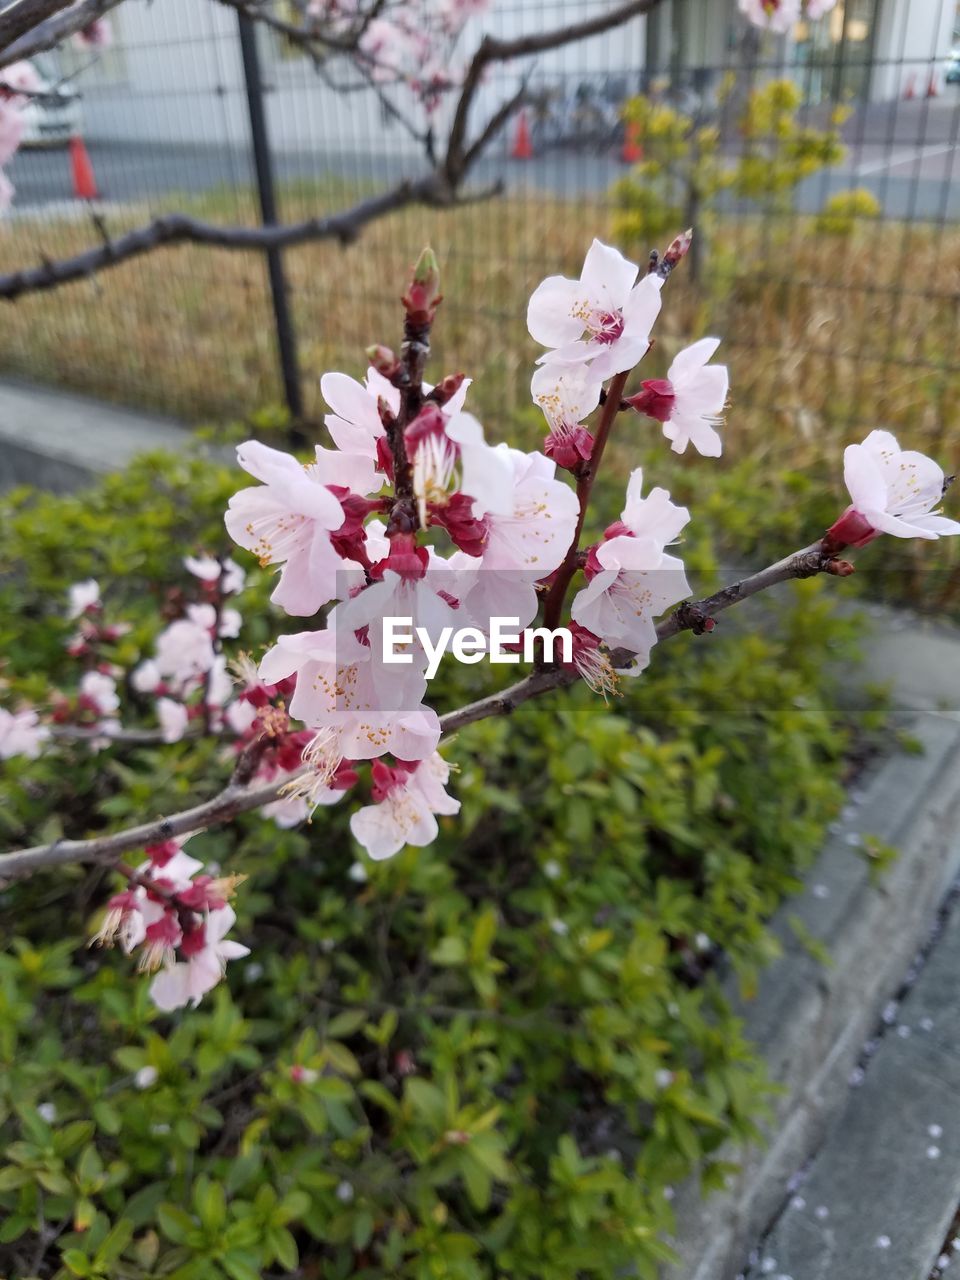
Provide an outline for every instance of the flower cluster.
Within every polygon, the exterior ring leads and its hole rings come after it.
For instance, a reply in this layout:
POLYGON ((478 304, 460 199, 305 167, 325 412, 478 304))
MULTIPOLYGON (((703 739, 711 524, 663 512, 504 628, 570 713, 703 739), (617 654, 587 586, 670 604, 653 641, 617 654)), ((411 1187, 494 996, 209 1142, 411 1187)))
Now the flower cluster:
MULTIPOLYGON (((233 782, 269 787, 263 814, 284 827, 303 822, 319 807, 362 794, 350 817, 351 834, 375 861, 431 843, 460 802, 447 791, 451 768, 437 751, 444 727, 427 694, 450 632, 471 633, 474 662, 493 650, 501 621, 515 622, 521 649, 553 684, 579 677, 604 696, 646 667, 659 634, 658 619, 690 594, 684 567, 674 548, 692 517, 660 487, 645 489, 643 469, 632 469, 619 518, 586 539, 593 482, 617 418, 658 424, 673 450, 719 456, 728 371, 711 363, 720 340, 705 337, 675 354, 665 377, 627 384, 651 343, 666 284, 691 244, 685 232, 645 272, 599 240, 591 245, 578 280, 551 276, 535 290, 528 308, 529 333, 543 348, 530 391, 548 430, 542 452, 487 441, 484 428, 467 408, 470 380, 455 372, 433 385, 424 379, 432 328, 441 302, 439 268, 430 249, 420 257, 403 298, 403 339, 398 354, 381 344, 368 348, 364 380, 328 372, 321 381, 332 448, 318 445, 306 461, 252 440, 238 447, 239 464, 255 482, 231 497, 224 524, 234 541, 277 574, 271 601, 308 628, 279 635, 258 663, 242 655, 229 671, 222 641, 238 637, 242 620, 232 601, 244 587, 244 571, 228 556, 187 556, 194 591, 170 592, 152 654, 127 675, 115 656, 125 625, 106 621, 98 583, 89 579, 70 588, 68 652, 84 667, 75 693, 56 695, 46 717, 30 706, 0 712, 0 757, 38 755, 65 727, 99 747, 121 738, 119 680, 129 686, 133 705, 150 705, 167 743, 191 733, 216 735, 234 764, 233 782), (565 621, 571 645, 558 660, 546 642, 565 621), (387 644, 399 620, 406 624, 399 655, 387 644)), ((129 886, 112 900, 99 939, 139 951, 142 967, 159 970, 150 991, 164 1010, 196 1000, 223 975, 224 962, 246 950, 224 939, 235 917, 228 903, 235 880, 212 877, 175 842, 150 847, 140 868, 121 868, 129 886)), ((850 504, 813 549, 816 566, 842 575, 853 570, 836 556, 881 536, 929 539, 960 533, 960 524, 938 513, 949 480, 936 463, 877 430, 844 454, 850 504)))
POLYGON ((225 938, 236 918, 229 903, 239 879, 235 877, 217 878, 203 873, 203 863, 182 851, 189 836, 147 847, 145 860, 137 869, 124 868, 129 888, 109 899, 100 929, 92 941, 101 945, 119 944, 127 954, 138 951, 140 971, 156 972, 150 987, 150 996, 161 1010, 169 1011, 198 1001, 223 978, 227 961, 249 955, 249 948, 225 938))
POLYGON ((40 76, 29 62, 19 61, 0 70, 0 213, 9 206, 15 193, 14 187, 4 172, 4 168, 10 161, 20 145, 24 130, 23 109, 29 101, 30 95, 39 91, 41 87, 40 76))
POLYGON ((806 0, 805 7, 800 0, 738 0, 739 9, 752 24, 776 34, 787 34, 804 15, 810 21, 817 21, 835 8, 837 0, 806 0))
POLYGON ((411 0, 407 3, 377 6, 373 15, 357 0, 310 0, 305 13, 315 26, 322 26, 334 36, 342 36, 360 30, 355 57, 361 68, 379 85, 405 84, 429 114, 436 110, 445 93, 462 82, 463 70, 456 64, 456 44, 468 19, 486 12, 491 0, 411 0))

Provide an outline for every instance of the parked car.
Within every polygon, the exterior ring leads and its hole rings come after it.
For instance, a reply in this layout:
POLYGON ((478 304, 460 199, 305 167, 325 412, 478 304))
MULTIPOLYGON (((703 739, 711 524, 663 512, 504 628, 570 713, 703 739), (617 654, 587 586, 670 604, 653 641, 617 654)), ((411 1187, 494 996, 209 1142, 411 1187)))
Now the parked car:
POLYGON ((82 111, 79 91, 64 79, 58 60, 53 55, 41 55, 31 61, 41 81, 40 92, 32 96, 22 111, 24 123, 23 147, 37 147, 63 145, 80 132, 82 124, 82 111))
POLYGON ((945 78, 947 83, 960 83, 960 47, 954 47, 947 60, 945 78))

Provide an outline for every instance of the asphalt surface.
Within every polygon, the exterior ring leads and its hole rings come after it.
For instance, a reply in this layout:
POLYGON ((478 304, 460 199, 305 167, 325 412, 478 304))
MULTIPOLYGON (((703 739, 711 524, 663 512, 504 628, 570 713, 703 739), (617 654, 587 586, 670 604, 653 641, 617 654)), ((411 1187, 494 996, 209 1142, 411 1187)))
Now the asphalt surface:
MULTIPOLYGON (((960 86, 948 86, 944 98, 872 105, 853 117, 844 129, 847 151, 842 163, 805 181, 797 190, 796 207, 803 212, 817 212, 832 192, 863 186, 878 196, 887 217, 938 221, 960 219, 960 86)), ((106 200, 144 204, 156 212, 177 208, 179 197, 221 189, 249 188, 253 180, 249 154, 227 146, 173 145, 138 145, 89 139, 87 143, 99 189, 106 200)), ((543 192, 569 198, 602 195, 626 169, 615 150, 567 147, 550 150, 527 161, 512 160, 504 142, 475 167, 472 180, 476 186, 500 178, 510 192, 543 192)), ((423 171, 423 161, 384 151, 276 152, 275 165, 278 184, 322 178, 366 183, 377 189, 423 171)), ((17 190, 16 207, 22 214, 71 199, 70 161, 65 149, 19 151, 7 171, 17 190)))

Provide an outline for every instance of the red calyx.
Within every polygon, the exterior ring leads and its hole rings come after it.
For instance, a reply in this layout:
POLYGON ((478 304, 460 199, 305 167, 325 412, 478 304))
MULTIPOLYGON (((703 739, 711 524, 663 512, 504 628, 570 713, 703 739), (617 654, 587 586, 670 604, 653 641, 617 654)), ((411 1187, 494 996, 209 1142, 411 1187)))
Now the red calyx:
POLYGON ((672 383, 665 379, 646 380, 641 384, 642 390, 633 396, 627 398, 625 402, 637 411, 661 422, 669 421, 675 405, 675 394, 672 383))
POLYGON ((429 556, 426 548, 417 546, 414 532, 400 532, 390 535, 390 551, 388 556, 371 566, 370 575, 376 580, 381 580, 385 571, 390 570, 405 578, 418 580, 425 575, 429 562, 429 556))
POLYGON ((457 491, 443 504, 429 504, 429 524, 444 528, 458 548, 469 555, 477 557, 482 555, 487 539, 487 524, 473 515, 473 498, 457 491))
POLYGON ((544 451, 559 467, 574 471, 583 461, 587 461, 591 457, 595 439, 587 428, 578 425, 571 428, 563 428, 553 431, 545 438, 544 451))
POLYGON ((830 552, 837 552, 847 547, 861 548, 880 536, 880 531, 876 529, 851 505, 827 531, 824 540, 824 550, 830 552))

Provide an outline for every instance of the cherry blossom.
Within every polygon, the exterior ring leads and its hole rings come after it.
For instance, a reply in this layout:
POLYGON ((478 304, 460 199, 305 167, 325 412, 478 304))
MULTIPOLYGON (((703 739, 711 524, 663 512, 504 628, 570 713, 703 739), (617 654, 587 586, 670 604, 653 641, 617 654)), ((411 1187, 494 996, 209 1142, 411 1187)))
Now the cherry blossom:
POLYGON ((393 856, 407 844, 422 847, 434 842, 439 830, 435 815, 451 815, 459 812, 460 802, 446 793, 445 787, 450 771, 449 764, 436 752, 414 766, 399 762, 393 769, 377 761, 373 767, 375 804, 356 810, 350 818, 351 832, 373 860, 382 860, 393 856))
POLYGON ((21 755, 29 759, 36 759, 41 753, 44 744, 49 736, 49 731, 42 725, 36 712, 29 708, 16 712, 10 712, 0 707, 0 759, 7 759, 21 755))
POLYGON ((220 593, 226 595, 237 594, 243 591, 246 578, 244 571, 231 558, 225 558, 221 561, 211 556, 186 556, 183 562, 188 571, 207 585, 218 589, 220 593))
POLYGON ((778 34, 787 34, 801 17, 801 0, 738 0, 739 10, 752 24, 778 34))
POLYGON ((119 709, 120 701, 116 688, 116 681, 110 676, 99 671, 87 672, 82 678, 79 691, 81 703, 101 718, 108 717, 119 709))
POLYGON ((244 489, 231 498, 225 520, 228 532, 238 543, 258 556, 262 565, 282 564, 279 581, 271 599, 294 616, 311 616, 336 596, 336 574, 345 564, 330 537, 346 523, 347 515, 333 486, 357 497, 380 490, 382 478, 377 475, 372 458, 360 453, 334 452, 317 447, 315 464, 301 465, 295 458, 251 440, 238 448, 239 464, 263 483, 261 487, 244 489))
POLYGON ((541 365, 535 372, 531 384, 532 397, 542 410, 547 420, 549 432, 543 451, 560 466, 571 470, 590 458, 594 442, 591 433, 582 425, 583 420, 598 406, 602 382, 591 374, 590 368, 580 365, 567 366, 554 364, 541 365))
POLYGON ((837 0, 807 0, 806 10, 808 18, 815 21, 820 19, 835 8, 837 0))
POLYGON ((665 437, 672 442, 673 452, 683 453, 690 441, 702 456, 719 457, 722 451, 722 440, 714 426, 720 422, 730 385, 726 366, 709 366, 708 362, 719 348, 720 339, 705 337, 679 353, 670 366, 666 379, 649 380, 642 383, 642 390, 626 401, 636 409, 662 423, 665 437))
POLYGON ((81 616, 89 610, 95 609, 100 603, 100 588, 98 582, 92 578, 72 585, 69 589, 69 605, 67 615, 68 619, 75 619, 81 616))
POLYGON ((110 48, 113 43, 113 31, 111 21, 106 17, 97 17, 90 24, 74 35, 74 42, 77 48, 103 51, 110 48))
POLYGON ((578 281, 554 275, 541 283, 530 299, 527 321, 532 338, 550 349, 538 363, 589 363, 592 378, 602 381, 615 374, 634 368, 649 348, 650 332, 660 311, 662 280, 657 274, 647 274, 637 284, 638 268, 615 249, 595 239, 587 255, 578 281))
POLYGON ((839 549, 845 546, 862 547, 884 532, 899 538, 922 538, 930 540, 960 534, 960 524, 939 514, 939 507, 948 483, 941 468, 932 460, 918 452, 901 450, 895 437, 889 432, 873 430, 860 445, 849 445, 844 452, 844 479, 853 503, 828 532, 827 538, 839 549))
POLYGON ((504 445, 498 445, 509 459, 513 474, 509 488, 498 494, 490 494, 479 505, 486 531, 482 554, 483 568, 488 571, 512 571, 526 575, 531 581, 548 576, 560 565, 570 544, 578 520, 579 506, 575 492, 566 484, 556 479, 556 463, 539 452, 524 453, 504 445), (496 510, 487 509, 486 503, 496 503, 496 510))
POLYGON ((173 743, 181 740, 185 735, 189 720, 189 715, 186 707, 182 703, 163 697, 158 699, 156 706, 157 715, 159 719, 164 743, 173 743))
POLYGON ((688 511, 671 503, 665 490, 655 488, 646 499, 641 498, 642 472, 638 469, 630 478, 626 504, 620 521, 609 527, 602 542, 590 550, 585 567, 586 585, 573 600, 570 613, 574 620, 612 648, 627 648, 638 656, 629 673, 636 674, 647 665, 656 637, 655 618, 690 594, 681 560, 665 553, 665 547, 676 538, 689 519, 688 511))
POLYGON ((191 932, 182 934, 179 944, 179 952, 185 959, 166 964, 152 981, 150 989, 151 998, 160 1010, 168 1012, 191 1003, 195 1006, 204 994, 210 990, 224 977, 227 960, 237 959, 249 954, 249 948, 225 937, 235 922, 235 912, 228 904, 217 909, 209 911, 200 925, 191 932))

